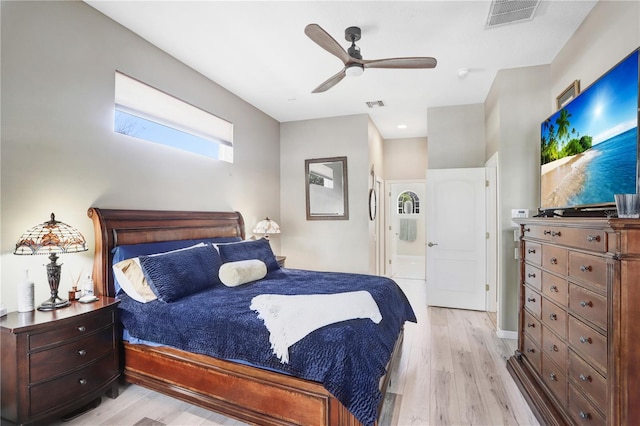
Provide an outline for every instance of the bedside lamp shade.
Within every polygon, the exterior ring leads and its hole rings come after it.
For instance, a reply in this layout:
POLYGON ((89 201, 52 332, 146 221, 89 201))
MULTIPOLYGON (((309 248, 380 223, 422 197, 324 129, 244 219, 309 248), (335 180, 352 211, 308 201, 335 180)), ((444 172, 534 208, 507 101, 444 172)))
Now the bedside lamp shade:
POLYGON ((262 220, 256 224, 252 232, 255 234, 263 234, 267 239, 269 234, 281 233, 280 228, 278 224, 274 221, 267 217, 263 220, 262 220))
POLYGON ((57 264, 58 254, 80 252, 88 250, 85 238, 78 230, 66 224, 56 220, 53 212, 50 220, 28 230, 19 238, 13 253, 17 255, 48 255, 51 262, 46 265, 49 285, 51 292, 51 297, 37 308, 44 311, 56 309, 71 305, 69 301, 58 298, 58 290, 60 279, 61 265, 57 264))

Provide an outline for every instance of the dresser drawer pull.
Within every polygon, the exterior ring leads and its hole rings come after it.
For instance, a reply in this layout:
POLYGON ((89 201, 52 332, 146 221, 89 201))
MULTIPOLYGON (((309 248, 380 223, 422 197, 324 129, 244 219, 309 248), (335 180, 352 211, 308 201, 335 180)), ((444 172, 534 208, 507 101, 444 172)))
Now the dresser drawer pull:
POLYGON ((552 312, 549 316, 550 319, 556 321, 557 321, 557 314, 553 313, 552 312))
POLYGON ((580 376, 579 377, 581 381, 585 382, 587 381, 591 382, 592 381, 591 376, 585 376, 584 374, 580 374, 580 376))
POLYGON ((87 353, 87 351, 83 349, 79 350, 78 351, 78 355, 83 356, 85 356, 87 353))
POLYGON ((85 385, 89 382, 86 379, 82 378, 80 379, 79 379, 78 383, 81 385, 85 385))
POLYGON ((558 261, 556 257, 552 257, 550 260, 550 262, 552 265, 556 265, 558 262, 558 261))
POLYGON ((535 349, 531 348, 527 348, 527 352, 530 353, 535 353, 535 349))
POLYGON ((590 413, 585 412, 581 411, 579 413, 580 418, 585 419, 590 419, 591 417, 590 413))
POLYGON ((550 347, 550 350, 554 352, 558 352, 558 347, 554 344, 553 343, 550 347))
POLYGON ((550 291, 558 293, 557 292, 559 291, 557 286, 556 285, 552 285, 549 289, 550 291))
POLYGON ((534 273, 529 273, 527 274, 528 278, 535 278, 536 276, 536 274, 534 273))
POLYGON ((587 337, 581 336, 579 339, 580 342, 584 344, 588 343, 589 344, 593 343, 590 337, 587 337))
POLYGON ((551 233, 552 232, 548 230, 544 230, 543 234, 546 235, 550 235, 551 233))
POLYGON ((527 302, 534 302, 536 301, 535 297, 528 297, 527 300, 527 302))
POLYGON ((594 304, 590 301, 581 301, 580 304, 580 306, 584 308, 587 307, 592 307, 593 305, 594 304))
POLYGON ((590 265, 584 266, 586 265, 581 265, 580 267, 580 271, 583 272, 590 272, 592 271, 592 267, 590 265))
POLYGON ((550 373, 549 376, 550 380, 555 381, 557 381, 557 377, 555 373, 550 373))
POLYGON ((535 328, 535 323, 527 323, 527 327, 530 328, 535 328))
POLYGON ((599 242, 600 240, 600 236, 589 235, 587 238, 587 241, 590 242, 599 242))
POLYGON ((536 250, 534 249, 528 249, 527 253, 531 254, 535 254, 536 252, 536 250))
POLYGON ((86 331, 86 327, 83 325, 80 326, 78 326, 77 329, 79 332, 84 332, 86 331))
POLYGON ((552 238, 553 236, 557 236, 559 237, 561 236, 561 232, 559 230, 558 232, 552 231, 551 234, 552 238))
POLYGON ((522 230, 526 233, 527 232, 531 232, 531 229, 529 228, 525 228, 522 230))

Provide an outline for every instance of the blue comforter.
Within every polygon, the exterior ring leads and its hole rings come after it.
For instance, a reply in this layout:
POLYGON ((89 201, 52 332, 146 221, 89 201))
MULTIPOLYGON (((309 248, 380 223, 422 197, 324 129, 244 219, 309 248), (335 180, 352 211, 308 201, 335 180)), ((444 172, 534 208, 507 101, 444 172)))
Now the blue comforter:
POLYGON ((156 301, 144 304, 135 301, 122 293, 120 306, 123 325, 133 337, 219 358, 244 361, 254 365, 277 370, 297 377, 319 382, 353 413, 356 418, 365 425, 374 425, 377 415, 377 407, 381 397, 378 387, 400 331, 405 321, 416 322, 416 317, 406 297, 397 284, 388 278, 355 274, 318 272, 289 269, 281 269, 269 273, 264 279, 234 288, 219 286, 183 298, 171 303, 156 301), (271 350, 268 332, 264 324, 249 307, 253 297, 260 294, 329 294, 366 289, 373 297, 382 315, 382 320, 378 325, 368 319, 354 319, 330 325, 316 330, 289 348, 289 364, 282 364, 271 350))

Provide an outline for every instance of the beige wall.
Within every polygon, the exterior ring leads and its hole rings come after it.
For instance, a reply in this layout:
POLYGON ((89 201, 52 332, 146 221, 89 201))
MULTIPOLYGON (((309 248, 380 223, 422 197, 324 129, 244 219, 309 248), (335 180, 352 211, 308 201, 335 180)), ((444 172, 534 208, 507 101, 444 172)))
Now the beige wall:
POLYGON ((427 137, 422 138, 414 138, 388 139, 384 141, 384 172, 385 180, 424 180, 427 167, 427 157, 428 148, 427 137))
MULTIPOLYGON (((71 277, 90 270, 93 260, 93 227, 86 213, 88 207, 199 210, 237 210, 242 212, 249 230, 261 218, 268 215, 279 222, 280 196, 280 174, 279 123, 226 90, 169 56, 82 2, 1 2, 2 55, 1 108, 1 284, 0 300, 10 311, 17 308, 15 287, 27 267, 36 285, 36 304, 48 298, 44 256, 14 256, 12 252, 19 236, 30 227, 48 220, 50 212, 55 212, 58 219, 78 228, 89 241, 89 253, 61 255, 62 270, 61 291, 66 292, 71 285, 71 277), (114 70, 120 70, 234 123, 235 143, 235 164, 227 164, 113 133, 114 70)), ((279 251, 279 239, 273 238, 275 249, 279 251)))

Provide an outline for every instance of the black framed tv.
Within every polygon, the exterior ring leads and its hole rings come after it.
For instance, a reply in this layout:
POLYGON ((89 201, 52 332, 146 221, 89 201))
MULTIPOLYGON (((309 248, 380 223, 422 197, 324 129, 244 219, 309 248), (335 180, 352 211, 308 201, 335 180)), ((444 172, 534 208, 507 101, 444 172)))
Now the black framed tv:
POLYGON ((541 169, 540 211, 593 210, 615 208, 614 193, 637 193, 640 188, 640 172, 638 164, 639 139, 638 132, 639 110, 639 49, 636 49, 558 111, 542 122, 540 159, 541 169))

